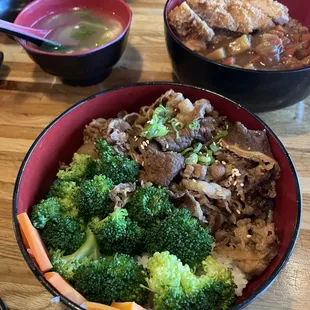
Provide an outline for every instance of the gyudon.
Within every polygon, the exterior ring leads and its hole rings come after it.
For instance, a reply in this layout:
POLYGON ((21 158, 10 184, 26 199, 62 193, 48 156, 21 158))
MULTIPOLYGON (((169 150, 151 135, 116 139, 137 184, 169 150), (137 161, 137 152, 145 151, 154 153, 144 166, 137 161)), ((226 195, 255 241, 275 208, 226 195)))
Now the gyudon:
POLYGON ((139 113, 120 112, 116 118, 94 120, 84 128, 84 143, 74 155, 70 165, 62 165, 46 198, 33 207, 31 218, 33 225, 38 229, 47 248, 54 272, 58 273, 89 301, 113 305, 117 302, 135 302, 146 308, 158 310, 227 309, 234 304, 236 296, 240 296, 248 281, 262 273, 277 254, 278 244, 273 218, 276 190, 276 181, 280 175, 279 166, 271 151, 266 132, 247 129, 244 125, 238 122, 234 123, 216 111, 208 100, 202 99, 193 102, 179 93, 169 90, 149 106, 142 107, 139 113))

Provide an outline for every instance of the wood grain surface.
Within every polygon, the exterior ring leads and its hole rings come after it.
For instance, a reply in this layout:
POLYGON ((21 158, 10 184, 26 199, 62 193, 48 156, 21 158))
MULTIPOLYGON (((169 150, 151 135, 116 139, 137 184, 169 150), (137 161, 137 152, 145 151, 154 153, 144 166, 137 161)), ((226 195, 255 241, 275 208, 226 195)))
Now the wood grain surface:
MULTIPOLYGON (((25 263, 16 243, 11 221, 12 195, 16 175, 24 156, 33 141, 47 124, 51 122, 55 117, 76 102, 94 93, 114 86, 141 81, 173 81, 172 70, 166 50, 163 32, 163 20, 162 15, 164 0, 136 0, 128 2, 134 13, 129 43, 121 60, 114 69, 110 77, 100 85, 86 88, 75 88, 63 85, 59 80, 45 73, 31 61, 20 45, 0 34, 0 49, 5 55, 4 65, 0 69, 0 204, 1 208, 0 223, 0 296, 10 310, 65 309, 60 305, 50 304, 51 295, 43 288, 32 274, 25 263)), ((310 309, 309 295, 310 291, 310 97, 308 99, 292 107, 279 111, 259 114, 279 136, 291 155, 298 171, 303 195, 303 212, 302 227, 296 248, 287 266, 269 290, 249 306, 249 310, 280 309, 310 309)))

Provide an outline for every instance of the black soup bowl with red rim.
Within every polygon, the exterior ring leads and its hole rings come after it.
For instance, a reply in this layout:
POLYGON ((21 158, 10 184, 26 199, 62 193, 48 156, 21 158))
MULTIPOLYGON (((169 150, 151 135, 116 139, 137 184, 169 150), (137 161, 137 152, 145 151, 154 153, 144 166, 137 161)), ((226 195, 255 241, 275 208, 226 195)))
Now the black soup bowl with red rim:
POLYGON ((30 212, 33 205, 45 196, 54 180, 59 167, 59 162, 69 162, 73 154, 83 143, 83 132, 84 126, 94 119, 116 117, 117 113, 124 109, 129 112, 138 111, 141 106, 152 104, 158 98, 168 90, 172 89, 177 92, 181 92, 187 98, 193 101, 203 98, 208 99, 219 113, 226 116, 231 121, 241 121, 248 129, 266 130, 272 151, 281 168, 281 176, 277 183, 277 190, 276 205, 274 213, 274 219, 280 244, 278 254, 261 276, 249 283, 243 295, 232 309, 242 309, 267 289, 277 277, 288 261, 294 248, 298 236, 301 217, 301 196, 296 172, 289 155, 280 141, 269 127, 256 116, 239 105, 220 95, 200 88, 173 83, 143 83, 134 85, 121 87, 96 94, 72 106, 49 125, 43 131, 32 145, 25 158, 18 174, 14 191, 13 204, 13 221, 16 238, 21 251, 30 269, 47 290, 53 294, 60 296, 62 302, 72 309, 83 309, 62 295, 52 285, 47 282, 27 251, 16 216, 23 212, 30 212))
POLYGON ((107 0, 103 1, 89 0, 82 0, 66 1, 56 0, 52 1, 48 0, 37 0, 32 2, 21 11, 15 20, 15 24, 32 27, 43 18, 49 15, 54 15, 69 10, 73 10, 80 8, 93 11, 98 14, 106 12, 114 15, 117 20, 122 24, 122 32, 111 41, 97 47, 84 51, 70 53, 58 52, 57 53, 39 49, 32 45, 21 39, 18 40, 22 46, 35 63, 39 65, 41 69, 50 74, 58 77, 65 83, 77 86, 85 86, 98 83, 105 79, 111 71, 113 66, 119 61, 126 47, 132 18, 132 13, 128 5, 123 0, 107 0))
MULTIPOLYGON (((297 103, 303 100, 310 95, 310 67, 293 70, 283 70, 279 71, 267 70, 250 70, 221 64, 215 61, 209 60, 186 47, 174 33, 169 24, 168 19, 168 13, 185 0, 168 0, 165 6, 164 13, 165 35, 166 43, 175 76, 180 82, 206 88, 220 93, 250 109, 255 112, 260 112, 280 109, 297 103)), ((310 15, 308 14, 309 2, 305 0, 296 1, 292 0, 278 0, 289 8, 289 13, 292 18, 296 19, 305 26, 310 27, 310 15)))

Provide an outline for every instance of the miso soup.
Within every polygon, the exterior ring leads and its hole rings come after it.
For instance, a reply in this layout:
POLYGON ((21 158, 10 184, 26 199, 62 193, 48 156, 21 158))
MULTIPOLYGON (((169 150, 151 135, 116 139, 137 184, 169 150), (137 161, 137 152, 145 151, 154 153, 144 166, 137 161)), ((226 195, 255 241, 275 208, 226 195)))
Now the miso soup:
POLYGON ((37 48, 54 52, 60 52, 71 53, 84 51, 99 47, 113 40, 121 34, 123 30, 123 26, 118 17, 113 13, 105 11, 99 11, 101 12, 80 8, 74 8, 74 9, 61 12, 55 14, 47 15, 33 25, 33 28, 42 29, 53 29, 50 35, 46 38, 55 41, 63 45, 65 47, 54 47, 52 48, 48 45, 42 45, 37 48))

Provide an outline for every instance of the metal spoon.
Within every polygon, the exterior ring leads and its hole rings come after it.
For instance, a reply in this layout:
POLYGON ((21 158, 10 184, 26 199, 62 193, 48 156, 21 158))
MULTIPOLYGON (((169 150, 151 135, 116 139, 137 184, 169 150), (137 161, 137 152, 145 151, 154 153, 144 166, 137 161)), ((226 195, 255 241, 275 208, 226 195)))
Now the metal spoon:
POLYGON ((50 40, 46 39, 46 37, 54 30, 52 29, 48 30, 42 29, 36 29, 28 27, 26 27, 18 25, 2 20, 0 20, 0 32, 3 32, 7 34, 15 36, 19 38, 24 39, 35 44, 40 45, 48 46, 52 48, 58 47, 59 48, 63 47, 63 45, 57 42, 50 40))

